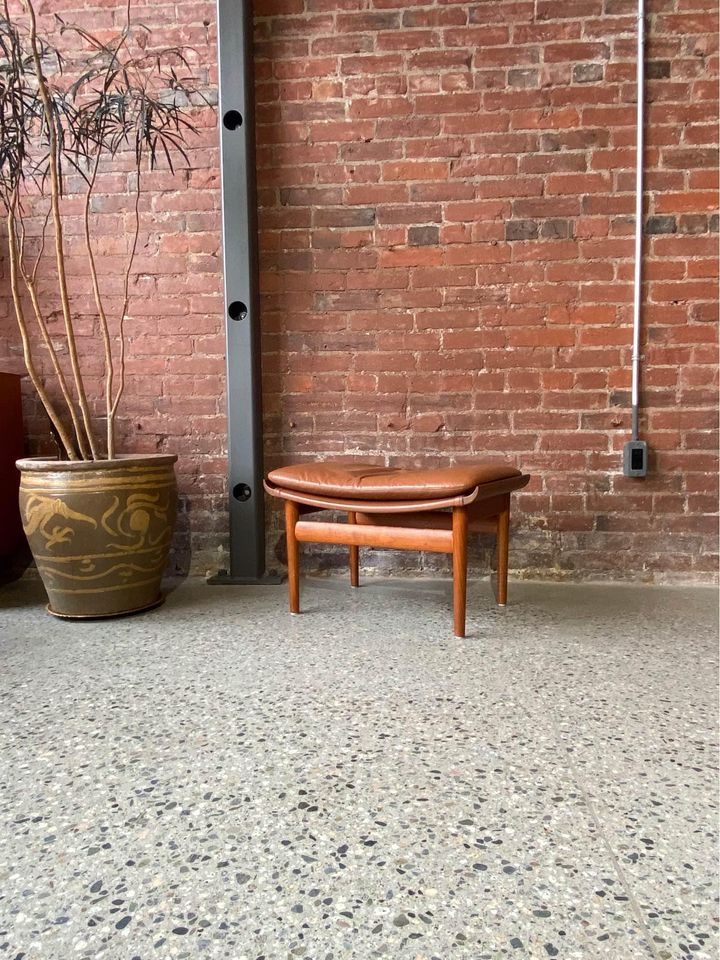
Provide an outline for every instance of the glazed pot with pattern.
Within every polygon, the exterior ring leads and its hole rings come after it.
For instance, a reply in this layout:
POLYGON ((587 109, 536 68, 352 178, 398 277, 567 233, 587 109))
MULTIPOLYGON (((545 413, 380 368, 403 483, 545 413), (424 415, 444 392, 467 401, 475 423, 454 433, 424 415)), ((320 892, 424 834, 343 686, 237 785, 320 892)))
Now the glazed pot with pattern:
POLYGON ((24 530, 49 599, 48 611, 60 617, 77 618, 109 617, 148 609, 162 602, 161 579, 167 561, 176 518, 177 490, 174 468, 177 455, 126 456, 105 461, 64 461, 30 458, 17 461, 21 476, 19 500, 24 530))

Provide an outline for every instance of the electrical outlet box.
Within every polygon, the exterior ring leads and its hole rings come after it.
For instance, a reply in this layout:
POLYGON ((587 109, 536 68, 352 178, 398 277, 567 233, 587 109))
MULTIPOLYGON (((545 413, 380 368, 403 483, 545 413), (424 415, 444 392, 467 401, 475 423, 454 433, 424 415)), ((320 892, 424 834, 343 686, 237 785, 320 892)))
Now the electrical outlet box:
POLYGON ((623 474, 628 477, 643 477, 647 475, 648 448, 646 441, 632 440, 625 443, 623 453, 623 474))

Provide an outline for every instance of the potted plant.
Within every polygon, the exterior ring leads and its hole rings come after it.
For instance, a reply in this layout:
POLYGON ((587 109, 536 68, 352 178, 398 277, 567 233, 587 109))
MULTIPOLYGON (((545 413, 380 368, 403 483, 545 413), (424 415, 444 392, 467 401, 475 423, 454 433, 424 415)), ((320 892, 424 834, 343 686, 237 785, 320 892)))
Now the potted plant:
POLYGON ((28 375, 47 414, 59 451, 57 459, 22 459, 17 464, 21 472, 20 502, 24 529, 49 598, 49 612, 66 617, 110 616, 148 608, 161 602, 160 585, 172 538, 176 509, 175 454, 131 456, 116 453, 116 418, 126 379, 124 328, 131 299, 133 271, 140 233, 143 174, 162 158, 174 173, 173 158, 186 160, 185 137, 195 130, 189 112, 200 96, 182 48, 154 48, 149 30, 131 22, 128 2, 126 27, 108 40, 56 18, 56 33, 70 41, 65 56, 40 32, 32 0, 19 0, 18 14, 11 14, 7 0, 3 0, 0 21, 0 203, 3 209, 10 287, 28 375), (126 170, 133 185, 128 201, 131 223, 120 287, 107 292, 93 234, 93 200, 104 166, 110 164, 126 170), (83 373, 69 280, 67 228, 71 224, 85 259, 99 334, 97 354, 102 357, 102 416, 94 417, 83 373), (58 306, 61 319, 56 330, 49 314, 58 306))

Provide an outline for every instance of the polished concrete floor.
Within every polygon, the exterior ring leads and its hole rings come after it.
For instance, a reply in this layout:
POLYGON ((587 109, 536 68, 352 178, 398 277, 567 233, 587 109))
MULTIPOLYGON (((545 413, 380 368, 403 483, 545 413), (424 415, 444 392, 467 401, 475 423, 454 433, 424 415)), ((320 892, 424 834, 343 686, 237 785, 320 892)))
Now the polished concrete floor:
POLYGON ((262 960, 492 960, 509 957, 639 960, 717 957, 717 650, 716 591, 710 588, 513 584, 508 609, 494 607, 487 582, 472 584, 468 639, 452 638, 449 584, 421 582, 369 583, 356 592, 337 580, 303 584, 304 616, 286 614, 284 587, 235 588, 185 584, 153 613, 113 622, 64 623, 46 615, 32 586, 15 584, 0 591, 0 956, 25 960, 188 958, 262 960))

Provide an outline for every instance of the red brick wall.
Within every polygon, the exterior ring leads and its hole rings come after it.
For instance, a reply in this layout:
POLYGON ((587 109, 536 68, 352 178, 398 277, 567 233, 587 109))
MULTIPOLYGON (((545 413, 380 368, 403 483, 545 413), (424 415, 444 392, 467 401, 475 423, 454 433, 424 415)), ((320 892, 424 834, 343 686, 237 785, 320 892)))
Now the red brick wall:
MULTIPOLYGON (((181 502, 174 556, 177 571, 186 571, 191 562, 198 571, 222 565, 227 540, 225 506, 226 445, 224 328, 220 255, 220 212, 217 119, 212 108, 194 112, 199 134, 188 141, 190 168, 173 177, 165 168, 142 175, 147 191, 142 198, 142 230, 126 330, 127 348, 127 384, 118 422, 121 452, 177 452, 181 502)), ((102 286, 109 298, 111 325, 116 327, 121 300, 121 273, 130 244, 133 223, 128 188, 132 183, 132 158, 121 158, 99 183, 92 207, 102 286)), ((216 34, 212 3, 165 3, 133 4, 133 18, 153 29, 150 46, 191 46, 190 60, 211 101, 217 100, 216 34)), ((71 195, 64 203, 71 292, 83 370, 97 416, 102 417, 102 348, 81 235, 80 201, 71 195)), ((52 14, 56 9, 67 21, 79 23, 107 38, 125 25, 125 5, 114 1, 55 0, 38 4, 44 28, 52 29, 52 14)), ((11 356, 14 370, 20 368, 20 354, 6 279, 0 288, 0 358, 11 356)), ((47 423, 26 382, 26 417, 32 450, 49 451, 47 423)), ((62 327, 51 255, 44 260, 43 299, 51 309, 51 326, 62 345, 62 327)), ((31 234, 40 231, 41 216, 28 223, 31 234)), ((18 10, 18 0, 11 1, 11 9, 18 10)), ((102 420, 96 434, 103 438, 102 420)))
POLYGON ((650 4, 648 59, 647 239, 644 297, 644 433, 653 450, 651 478, 638 481, 621 477, 621 450, 629 429, 635 125, 635 3, 624 0, 413 4, 399 0, 265 0, 257 8, 258 121, 267 417, 271 462, 321 454, 374 455, 409 462, 507 456, 534 476, 519 502, 513 564, 531 571, 594 574, 703 572, 714 569, 716 317, 716 4, 707 0, 662 0, 650 4))
MULTIPOLYGON (((716 4, 710 0, 650 0, 648 21, 647 228, 644 298, 643 434, 652 448, 650 478, 632 481, 621 477, 621 450, 629 430, 635 124, 635 0, 504 0, 470 3, 349 0, 257 0, 257 124, 267 466, 304 457, 347 454, 409 463, 507 457, 534 475, 531 486, 518 499, 511 565, 540 575, 710 576, 716 565, 717 102, 716 4)), ((158 180, 130 328, 131 378, 125 409, 134 449, 177 449, 196 569, 214 566, 225 541, 222 305, 218 269, 217 134, 207 125, 184 184, 158 180)), ((163 30, 169 42, 192 42, 203 64, 214 64, 213 5, 184 2, 137 9, 138 18, 163 30)), ((122 182, 108 193, 107 234, 122 232, 122 182)), ((276 514, 270 516, 269 554, 281 538, 276 514)), ((404 568, 417 568, 419 558, 405 553, 404 568)), ((363 553, 384 570, 388 558, 363 553)))

